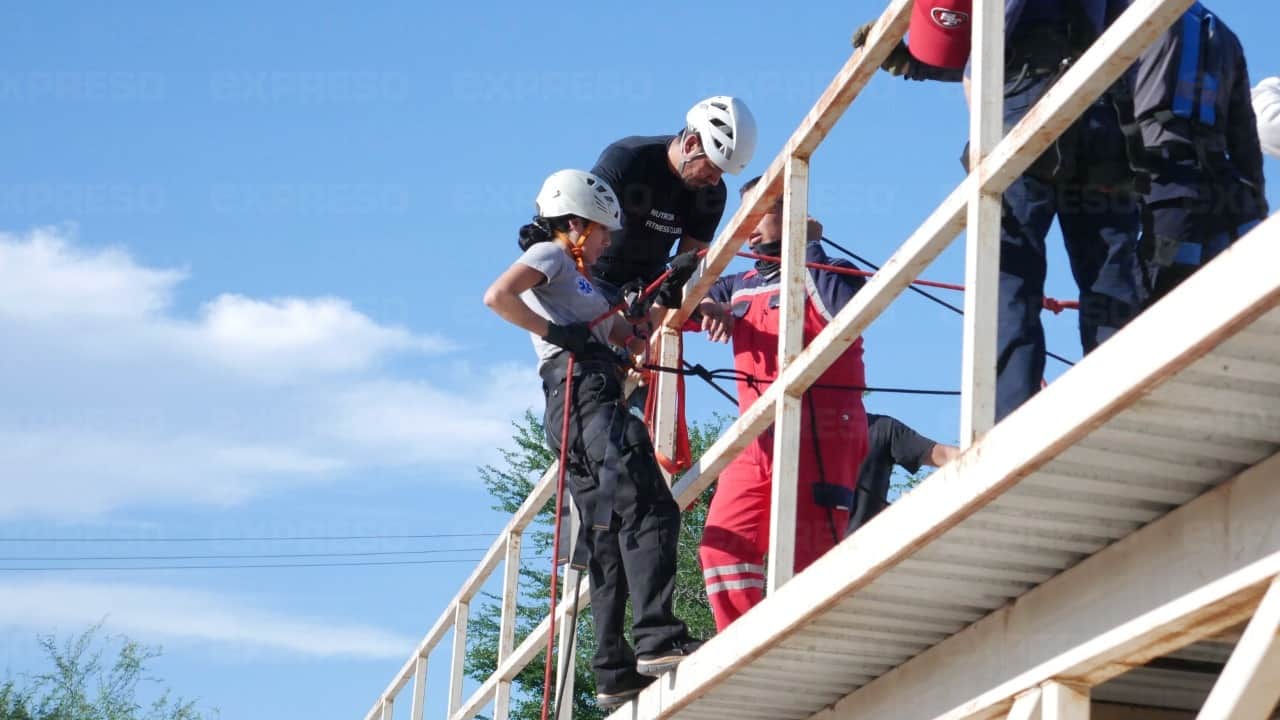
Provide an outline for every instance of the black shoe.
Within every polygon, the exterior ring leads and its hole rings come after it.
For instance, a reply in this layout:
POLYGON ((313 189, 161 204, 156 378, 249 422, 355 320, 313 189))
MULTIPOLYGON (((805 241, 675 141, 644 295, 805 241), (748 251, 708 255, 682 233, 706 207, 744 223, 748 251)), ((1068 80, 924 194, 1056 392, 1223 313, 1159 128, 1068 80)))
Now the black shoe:
POLYGON ((603 711, 609 712, 618 708, 633 699, 646 687, 654 682, 654 678, 638 674, 633 674, 627 677, 616 686, 599 690, 596 695, 597 706, 603 711))
POLYGON ((673 669, 703 645, 703 641, 699 640, 688 639, 677 643, 667 650, 653 653, 648 653, 637 656, 637 670, 640 674, 655 677, 659 676, 673 669))

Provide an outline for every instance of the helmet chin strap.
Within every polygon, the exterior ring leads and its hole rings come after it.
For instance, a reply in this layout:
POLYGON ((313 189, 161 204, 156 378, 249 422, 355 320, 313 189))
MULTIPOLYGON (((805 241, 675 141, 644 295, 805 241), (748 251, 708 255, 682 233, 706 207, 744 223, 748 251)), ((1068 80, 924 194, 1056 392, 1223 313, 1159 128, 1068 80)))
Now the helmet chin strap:
MULTIPOLYGON (((684 135, 679 140, 680 144, 681 158, 677 170, 681 178, 683 178, 685 166, 691 161, 708 155, 704 150, 699 150, 697 153, 691 154, 686 153, 684 149, 684 135)), ((695 134, 693 136, 698 137, 701 143, 701 137, 695 134)))
POLYGON ((569 243, 569 253, 573 258, 578 271, 582 275, 588 279, 591 277, 588 270, 585 265, 583 250, 587 239, 594 229, 596 224, 591 221, 586 221, 584 228, 580 233, 576 241, 570 239, 567 233, 563 234, 564 239, 569 243))

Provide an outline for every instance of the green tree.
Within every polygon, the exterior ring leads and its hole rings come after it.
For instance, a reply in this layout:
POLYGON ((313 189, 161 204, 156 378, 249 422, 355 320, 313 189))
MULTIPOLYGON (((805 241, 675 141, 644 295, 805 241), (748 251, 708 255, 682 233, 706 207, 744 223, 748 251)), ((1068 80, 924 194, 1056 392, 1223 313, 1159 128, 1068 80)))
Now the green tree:
POLYGON ((208 716, 197 710, 195 702, 172 698, 169 690, 146 674, 148 663, 161 655, 160 649, 140 644, 123 636, 104 638, 98 625, 61 644, 52 636, 40 636, 37 640, 52 666, 51 670, 31 676, 22 685, 10 678, 0 685, 0 720, 202 720, 208 716), (144 684, 156 686, 153 700, 146 704, 138 695, 144 684), (107 660, 107 652, 114 649, 114 657, 107 660))
MULTIPOLYGON (((545 446, 541 421, 530 411, 514 424, 513 447, 502 450, 502 463, 480 468, 481 477, 495 502, 494 509, 507 514, 514 513, 556 458, 545 446)), ((715 633, 714 620, 705 595, 698 550, 711 493, 709 488, 693 506, 683 511, 675 599, 676 613, 688 624, 692 636, 707 638, 715 633)), ((526 557, 531 552, 540 559, 523 565, 520 572, 520 594, 517 613, 516 644, 520 643, 546 615, 550 588, 549 556, 552 546, 553 502, 547 503, 525 534, 526 557)), ((470 678, 482 682, 496 670, 501 598, 486 593, 486 602, 469 621, 468 648, 465 669, 470 678)), ((577 622, 577 660, 575 664, 574 718, 593 720, 605 717, 594 704, 595 686, 589 663, 596 647, 588 608, 584 608, 577 622)), ((544 669, 542 653, 514 681, 511 717, 520 720, 534 720, 540 716, 544 669)), ((710 422, 690 424, 691 453, 696 460, 718 437, 728 418, 718 415, 710 422)), ((565 587, 559 589, 559 598, 566 597, 565 587)))
POLYGON ((893 478, 891 481, 889 496, 895 501, 916 487, 934 471, 933 468, 921 469, 914 473, 906 473, 901 471, 895 467, 893 471, 893 478))

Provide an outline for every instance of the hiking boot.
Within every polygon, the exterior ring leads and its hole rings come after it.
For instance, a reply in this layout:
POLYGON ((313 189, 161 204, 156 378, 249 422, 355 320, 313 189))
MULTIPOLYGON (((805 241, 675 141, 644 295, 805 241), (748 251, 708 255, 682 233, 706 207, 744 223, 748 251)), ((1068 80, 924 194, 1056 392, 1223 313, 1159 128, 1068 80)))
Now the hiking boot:
POLYGON ((637 672, 643 675, 657 677, 673 669, 703 645, 703 641, 699 640, 688 639, 677 643, 667 650, 653 653, 648 653, 637 656, 637 672))
POLYGON ((654 682, 654 678, 638 674, 632 674, 619 683, 616 687, 601 689, 596 693, 596 703, 600 710, 610 712, 620 707, 634 698, 646 687, 654 682))

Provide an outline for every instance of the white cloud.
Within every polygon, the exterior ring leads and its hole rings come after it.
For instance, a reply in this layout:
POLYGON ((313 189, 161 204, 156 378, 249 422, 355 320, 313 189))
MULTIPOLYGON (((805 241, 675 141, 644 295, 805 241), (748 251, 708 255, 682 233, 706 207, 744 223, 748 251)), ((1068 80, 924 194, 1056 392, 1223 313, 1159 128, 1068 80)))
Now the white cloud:
POLYGON ((404 656, 413 647, 413 639, 370 626, 337 622, 330 618, 304 618, 293 612, 282 612, 250 606, 240 599, 206 591, 165 586, 92 581, 70 581, 35 579, 0 583, 0 625, 24 630, 77 632, 104 619, 106 629, 149 644, 181 642, 204 643, 325 658, 394 659, 404 656))
POLYGON ((466 383, 473 393, 468 397, 419 381, 385 381, 355 386, 338 398, 331 427, 336 437, 380 456, 402 462, 426 465, 443 460, 459 452, 476 457, 487 457, 495 444, 505 441, 511 434, 512 408, 539 407, 543 400, 527 368, 497 368, 466 383), (513 379, 524 381, 514 385, 513 379))
POLYGON ((100 515, 125 506, 205 505, 227 506, 305 483, 342 480, 375 469, 420 472, 433 478, 470 476, 475 465, 491 459, 510 436, 510 419, 540 401, 531 366, 473 369, 445 354, 453 345, 439 336, 380 323, 339 297, 257 299, 226 293, 203 305, 193 318, 179 315, 171 299, 187 273, 142 266, 121 249, 89 251, 64 230, 40 229, 22 236, 0 233, 0 339, 20 352, 0 352, 0 463, 8 491, 0 495, 0 518, 100 515))
POLYGON ((347 461, 285 446, 243 445, 232 437, 170 437, 161 432, 132 432, 122 427, 116 431, 104 427, 82 428, 62 426, 40 431, 0 430, 0 455, 15 476, 0 497, 0 517, 43 515, 98 515, 128 505, 168 506, 194 504, 221 507, 234 506, 269 488, 280 490, 312 479, 332 477, 349 466, 347 461))
MULTIPOLYGON (((335 297, 255 299, 236 294, 223 294, 202 306, 196 321, 172 317, 172 293, 187 275, 184 271, 151 269, 139 265, 121 248, 87 251, 74 245, 74 233, 64 228, 39 228, 23 236, 0 232, 0 317, 35 327, 73 329, 84 339, 96 336, 95 330, 108 329, 123 344, 158 344, 170 351, 184 351, 195 359, 230 368, 263 380, 296 380, 300 374, 365 372, 395 354, 434 355, 454 349, 451 343, 437 335, 416 335, 405 328, 382 325, 354 309, 349 301, 335 297)), ((92 345, 86 349, 99 353, 114 350, 92 345)))
POLYGON ((305 371, 340 372, 363 370, 373 366, 379 358, 398 352, 437 353, 452 349, 451 343, 435 336, 416 336, 404 329, 379 325, 370 318, 354 310, 349 302, 336 298, 303 299, 295 298, 260 301, 238 295, 225 294, 202 307, 201 322, 195 329, 195 345, 208 349, 214 358, 230 366, 255 375, 272 376, 305 371))
POLYGON ((65 228, 39 228, 22 237, 0 232, 0 315, 30 320, 57 318, 123 318, 148 316, 169 306, 172 289, 186 276, 184 272, 173 270, 155 270, 137 266, 121 249, 108 249, 95 252, 82 251, 72 246, 73 232, 65 228))

